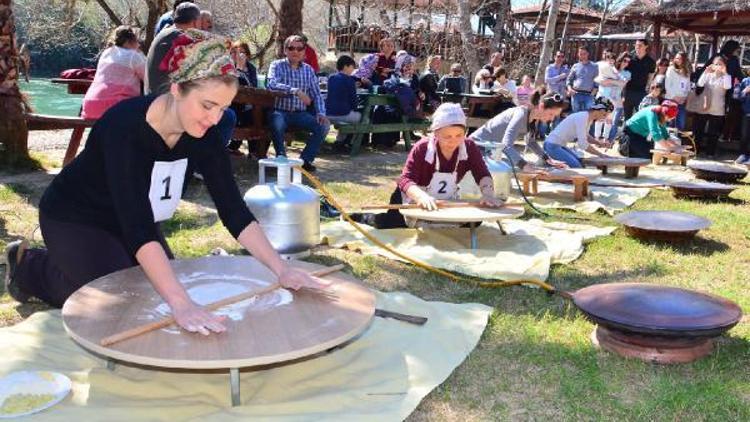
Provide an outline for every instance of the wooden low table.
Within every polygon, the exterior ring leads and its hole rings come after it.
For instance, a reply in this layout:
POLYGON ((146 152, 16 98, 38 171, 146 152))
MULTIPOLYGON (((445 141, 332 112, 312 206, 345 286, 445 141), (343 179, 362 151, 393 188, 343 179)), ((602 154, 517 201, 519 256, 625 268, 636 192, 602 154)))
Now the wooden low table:
POLYGON ((656 165, 665 164, 669 162, 678 165, 686 166, 688 159, 695 155, 692 151, 673 152, 664 150, 656 149, 649 150, 652 154, 652 163, 656 165))
MULTIPOLYGON (((239 369, 288 361, 317 354, 347 342, 366 329, 375 313, 375 298, 373 293, 348 274, 338 272, 325 277, 334 283, 326 291, 334 294, 333 298, 303 290, 291 293, 282 289, 219 309, 216 313, 226 315, 227 332, 207 336, 182 330, 174 326, 150 332, 106 347, 99 344, 103 338, 140 325, 161 319, 169 310, 139 267, 133 267, 104 276, 79 289, 65 303, 62 310, 64 327, 70 336, 84 348, 109 359, 107 366, 113 370, 115 360, 160 368, 207 369, 229 369, 232 406, 240 405, 239 369)), ((254 258, 213 256, 196 259, 170 261, 176 275, 196 303, 205 304, 248 291, 260 289, 276 281, 276 277, 254 258)), ((291 260, 290 264, 309 272, 325 267, 319 265, 291 260)))
POLYGON ((585 169, 566 169, 562 170, 552 170, 546 173, 518 173, 517 175, 523 191, 526 195, 538 195, 538 181, 559 182, 565 182, 572 183, 574 187, 573 197, 576 202, 584 201, 589 195, 589 180, 601 174, 599 170, 585 169))
POLYGON ((501 220, 520 217, 524 214, 524 209, 519 207, 513 207, 505 206, 500 208, 480 208, 474 207, 444 208, 434 211, 430 211, 419 208, 398 210, 405 217, 435 223, 442 223, 469 224, 470 238, 470 247, 474 250, 478 249, 478 244, 477 227, 483 222, 496 222, 501 231, 505 233, 501 224, 501 220))
POLYGON ((693 238, 698 231, 710 227, 711 221, 705 218, 682 212, 666 211, 633 211, 617 215, 614 220, 624 225, 629 234, 635 237, 648 240, 673 241, 685 241, 693 238))
POLYGON ((601 174, 606 175, 608 172, 609 167, 625 167, 625 178, 635 178, 638 176, 640 168, 651 163, 651 161, 647 159, 625 157, 621 158, 613 157, 609 158, 597 157, 592 157, 588 158, 584 158, 583 163, 589 166, 594 166, 601 171, 601 174))

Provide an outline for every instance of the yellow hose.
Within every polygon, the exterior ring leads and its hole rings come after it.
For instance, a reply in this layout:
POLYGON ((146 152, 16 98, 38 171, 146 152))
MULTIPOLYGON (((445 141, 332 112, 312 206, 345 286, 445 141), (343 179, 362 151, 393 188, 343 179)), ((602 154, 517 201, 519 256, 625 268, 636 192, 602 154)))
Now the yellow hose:
POLYGON ((332 195, 324 186, 322 182, 313 175, 300 167, 297 167, 311 182, 320 192, 329 203, 340 212, 342 217, 366 238, 379 247, 418 267, 434 273, 448 278, 452 281, 458 283, 464 283, 487 288, 496 288, 526 284, 535 285, 549 292, 558 292, 554 287, 541 281, 533 280, 503 281, 477 281, 464 278, 432 266, 428 264, 407 256, 399 252, 390 246, 382 242, 370 234, 351 218, 347 212, 341 207, 332 195))

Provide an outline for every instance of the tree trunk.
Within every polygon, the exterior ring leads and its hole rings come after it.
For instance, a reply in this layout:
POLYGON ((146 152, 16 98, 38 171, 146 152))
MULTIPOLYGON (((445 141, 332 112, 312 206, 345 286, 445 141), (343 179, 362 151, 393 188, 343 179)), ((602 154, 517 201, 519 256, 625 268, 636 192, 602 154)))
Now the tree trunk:
POLYGON ((462 40, 461 45, 466 69, 465 73, 475 73, 481 66, 477 53, 477 49, 474 43, 474 36, 471 24, 471 18, 472 12, 471 5, 469 0, 459 0, 458 3, 459 26, 462 40))
POLYGON ((496 19, 495 24, 493 28, 492 48, 499 50, 501 46, 504 36, 504 26, 508 23, 507 19, 509 15, 510 7, 510 0, 504 0, 497 6, 496 13, 496 19))
POLYGON ((0 144, 0 162, 4 165, 13 164, 28 160, 28 131, 24 115, 26 107, 18 85, 18 70, 17 65, 18 51, 15 36, 15 26, 12 8, 12 0, 0 0, 0 117, 0 144))
POLYGON ((105 0, 96 0, 96 1, 105 12, 113 23, 114 25, 118 26, 122 25, 122 21, 116 14, 108 4, 105 0))
POLYGON ((539 85, 543 84, 545 71, 548 64, 554 48, 554 42, 556 34, 556 25, 560 4, 560 0, 551 0, 550 8, 546 26, 540 59, 535 78, 535 84, 539 85))
MULTIPOLYGON (((530 32, 530 36, 528 37, 531 39, 535 38, 537 32, 544 12, 547 6, 547 0, 543 0, 537 17, 530 32)), ((550 7, 550 11, 551 13, 551 9, 550 7)), ((558 7, 559 9, 559 4, 558 7)))
POLYGON ((301 33, 303 20, 302 12, 304 4, 304 0, 281 0, 280 10, 279 12, 280 18, 278 35, 277 40, 277 55, 279 58, 284 57, 284 53, 283 45, 284 41, 288 36, 301 33))
POLYGON ((566 39, 567 35, 567 31, 573 6, 573 0, 569 0, 567 13, 566 16, 561 37, 559 50, 564 52, 564 46, 566 39))
POLYGON ((155 28, 157 21, 162 14, 167 10, 166 0, 145 0, 147 5, 148 12, 146 26, 146 36, 144 42, 144 51, 148 51, 153 40, 155 36, 155 28))

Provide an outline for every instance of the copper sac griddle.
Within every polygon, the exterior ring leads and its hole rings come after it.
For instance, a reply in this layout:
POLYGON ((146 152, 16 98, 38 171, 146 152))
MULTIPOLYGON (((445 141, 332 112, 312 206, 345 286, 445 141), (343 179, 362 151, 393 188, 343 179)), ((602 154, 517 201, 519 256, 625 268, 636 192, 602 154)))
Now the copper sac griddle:
POLYGON ((611 283, 586 287, 570 295, 574 303, 590 320, 598 325, 592 336, 592 340, 605 349, 621 355, 659 363, 680 363, 689 362, 711 353, 715 339, 736 325, 742 319, 742 312, 738 305, 726 299, 705 293, 680 288, 638 283, 611 283))
POLYGON ((697 178, 709 181, 724 183, 735 183, 747 176, 748 170, 740 167, 714 162, 691 162, 688 166, 697 178))
POLYGON ((736 189, 736 186, 713 182, 707 182, 698 181, 694 182, 680 182, 671 184, 670 186, 675 197, 679 198, 700 199, 713 199, 726 198, 730 193, 736 189))
POLYGON ((710 227, 711 223, 710 220, 687 213, 671 211, 633 211, 617 215, 615 219, 618 223, 623 224, 629 234, 635 237, 646 240, 675 241, 687 241, 694 237, 696 233, 700 230, 710 227))

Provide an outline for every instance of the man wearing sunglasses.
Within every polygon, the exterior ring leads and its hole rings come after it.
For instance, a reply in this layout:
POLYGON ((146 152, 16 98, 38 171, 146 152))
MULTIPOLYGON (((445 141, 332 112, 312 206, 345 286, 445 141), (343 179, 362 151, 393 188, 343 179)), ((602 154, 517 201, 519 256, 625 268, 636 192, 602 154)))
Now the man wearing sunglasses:
POLYGON ((545 82, 547 85, 547 91, 557 93, 565 97, 566 89, 566 81, 569 70, 568 66, 564 64, 565 56, 562 51, 558 51, 555 55, 554 62, 547 66, 545 74, 545 82))
POLYGON ((303 62, 306 47, 303 36, 297 35, 292 35, 285 40, 284 47, 286 58, 274 61, 270 66, 267 78, 267 86, 270 90, 284 92, 285 96, 276 99, 274 112, 270 113, 269 120, 274 147, 277 156, 286 156, 284 137, 287 128, 291 126, 308 130, 311 134, 301 155, 304 162, 303 168, 308 171, 316 171, 312 164, 322 143, 330 128, 330 124, 326 116, 325 104, 320 92, 318 79, 311 66, 303 62))

